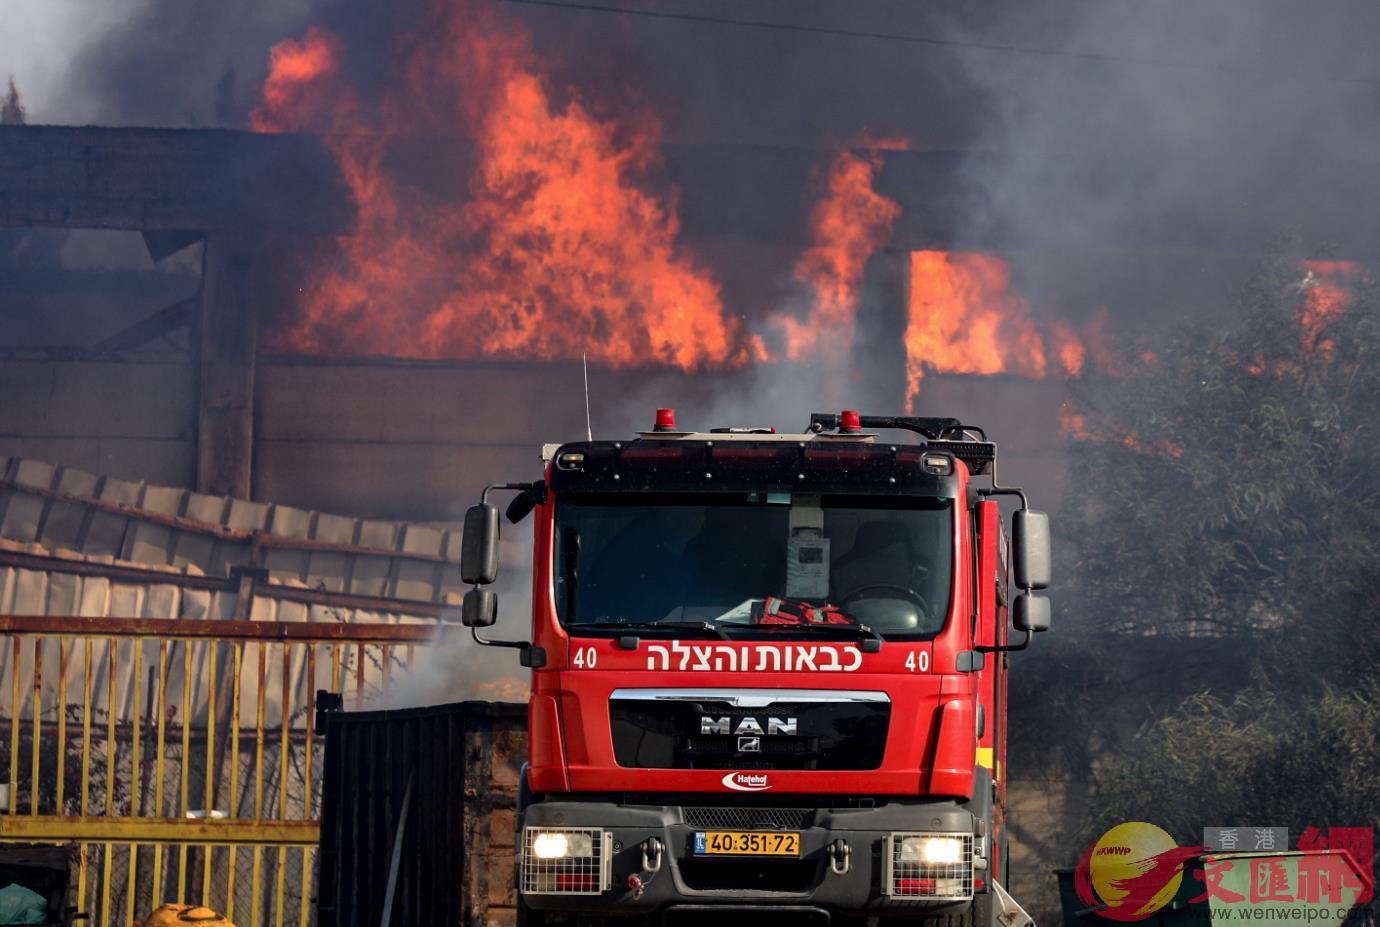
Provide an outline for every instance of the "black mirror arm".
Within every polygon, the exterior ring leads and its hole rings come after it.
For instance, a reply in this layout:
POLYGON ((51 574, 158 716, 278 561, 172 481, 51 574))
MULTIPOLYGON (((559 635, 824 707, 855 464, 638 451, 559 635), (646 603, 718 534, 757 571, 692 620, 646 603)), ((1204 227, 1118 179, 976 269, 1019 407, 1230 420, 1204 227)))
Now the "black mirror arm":
POLYGON ((1024 650, 1030 645, 1033 634, 1029 631, 1023 631, 1024 637, 1019 644, 993 645, 976 645, 972 648, 977 652, 986 653, 997 653, 1016 652, 1024 650))
POLYGON ((533 483, 528 482, 526 483, 499 483, 486 485, 481 495, 481 503, 487 503, 489 495, 491 491, 502 490, 521 492, 525 491, 530 492, 535 488, 533 483))
POLYGON ((1027 498, 1023 489, 1018 487, 1002 487, 994 485, 991 487, 981 487, 976 490, 980 496, 1010 495, 1018 497, 1020 501, 1020 506, 1022 510, 1028 510, 1029 507, 1027 498))
POLYGON ((546 665, 546 653, 544 648, 525 641, 511 641, 489 640, 482 638, 478 635, 477 628, 473 627, 471 629, 473 639, 480 645, 514 649, 519 650, 519 663, 525 667, 538 668, 546 665))

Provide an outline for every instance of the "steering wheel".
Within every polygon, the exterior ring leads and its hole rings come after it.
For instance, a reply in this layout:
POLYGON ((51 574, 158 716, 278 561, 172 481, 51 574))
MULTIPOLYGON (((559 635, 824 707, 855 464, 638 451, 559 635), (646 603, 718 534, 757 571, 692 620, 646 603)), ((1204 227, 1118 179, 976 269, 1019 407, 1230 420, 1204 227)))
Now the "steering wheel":
POLYGON ((909 600, 919 608, 922 615, 928 618, 931 614, 928 603, 922 595, 913 589, 899 584, 883 583, 871 583, 856 588, 841 596, 839 603, 840 607, 854 599, 866 597, 869 592, 881 590, 900 593, 900 597, 909 600))

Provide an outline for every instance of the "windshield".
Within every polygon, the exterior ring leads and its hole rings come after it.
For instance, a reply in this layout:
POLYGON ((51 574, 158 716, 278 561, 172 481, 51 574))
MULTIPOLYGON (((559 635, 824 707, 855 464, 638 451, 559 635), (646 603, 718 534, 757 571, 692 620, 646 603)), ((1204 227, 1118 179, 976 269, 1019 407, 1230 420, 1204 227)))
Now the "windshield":
POLYGON ((760 493, 674 495, 614 494, 563 496, 557 504, 555 583, 558 613, 564 625, 608 628, 663 623, 682 627, 703 626, 717 634, 834 629, 844 633, 860 624, 890 639, 930 637, 943 628, 951 584, 951 508, 947 500, 760 493))

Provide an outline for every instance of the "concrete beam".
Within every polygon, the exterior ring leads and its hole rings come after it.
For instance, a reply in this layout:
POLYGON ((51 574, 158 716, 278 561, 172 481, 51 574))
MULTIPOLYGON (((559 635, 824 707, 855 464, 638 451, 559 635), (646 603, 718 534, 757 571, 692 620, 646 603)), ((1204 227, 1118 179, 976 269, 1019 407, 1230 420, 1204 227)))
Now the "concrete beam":
POLYGON ((246 499, 251 497, 252 479, 254 394, 257 328, 253 286, 258 244, 252 239, 229 233, 212 233, 207 236, 203 259, 203 272, 199 306, 199 393, 197 427, 197 491, 246 499))
MULTIPOLYGON (((1380 192, 1372 181, 1377 166, 1364 162, 1250 163, 1250 171, 1228 161, 1153 158, 1133 153, 1049 157, 1035 164, 1013 153, 950 151, 885 151, 875 187, 903 207, 888 248, 899 249, 1170 251, 1236 255, 1268 253, 1283 233, 1336 246, 1339 257, 1372 258, 1380 253, 1380 192)), ((0 226, 174 230, 273 230, 324 235, 349 233, 354 206, 328 148, 315 136, 200 130, 33 126, 4 126, 0 128, 0 226)), ((830 150, 730 144, 672 144, 666 146, 654 182, 677 187, 684 242, 747 242, 796 247, 805 243, 820 170, 836 153, 830 150)), ((388 164, 411 184, 441 200, 465 197, 471 142, 457 138, 394 138, 389 142, 388 164)))
POLYGON ((232 131, 46 126, 0 126, 0 226, 157 230, 265 229, 332 234, 348 229, 353 210, 332 156, 314 136, 268 135, 232 131))

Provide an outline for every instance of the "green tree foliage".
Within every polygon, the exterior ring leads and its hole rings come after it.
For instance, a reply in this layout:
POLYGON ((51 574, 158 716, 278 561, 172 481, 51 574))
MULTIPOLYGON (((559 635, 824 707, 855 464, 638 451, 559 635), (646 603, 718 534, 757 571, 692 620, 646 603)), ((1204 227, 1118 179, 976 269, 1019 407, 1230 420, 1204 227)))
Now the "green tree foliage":
POLYGON ((1131 753, 1112 759, 1100 774, 1098 818, 1093 830, 1124 820, 1152 820, 1186 841, 1200 839, 1203 826, 1288 826, 1294 836, 1309 826, 1371 826, 1380 820, 1380 777, 1376 776, 1380 745, 1380 686, 1362 679, 1353 690, 1328 689, 1318 696, 1296 699, 1253 685, 1228 703, 1209 695, 1193 696, 1170 715, 1147 727, 1131 753))
POLYGON ((1234 326, 1183 332, 1089 403, 1084 440, 1074 442, 1072 516, 1076 607, 1102 616, 1109 632, 1230 638, 1271 665, 1287 659, 1292 685, 1373 667, 1380 639, 1355 612, 1366 603, 1376 604, 1380 571, 1380 377, 1380 322, 1374 287, 1359 282, 1351 306, 1337 302, 1331 318, 1317 316, 1331 302, 1321 284, 1294 264, 1280 263, 1267 268, 1246 290, 1234 326))
POLYGON ((1369 825, 1380 819, 1380 686, 1374 679, 1380 651, 1380 291, 1358 274, 1282 260, 1267 265, 1245 288, 1229 324, 1192 328, 1128 357, 1121 376, 1090 382, 1071 419, 1071 494, 1059 526, 1060 625, 1014 677, 1012 736, 1022 764, 1027 756, 1095 784, 1092 813, 1078 833, 1064 836, 1068 860, 1107 824, 1133 818, 1161 823, 1182 840, 1198 839, 1204 825, 1246 826, 1369 825), (1345 284, 1342 299, 1328 288, 1338 279, 1345 284))

